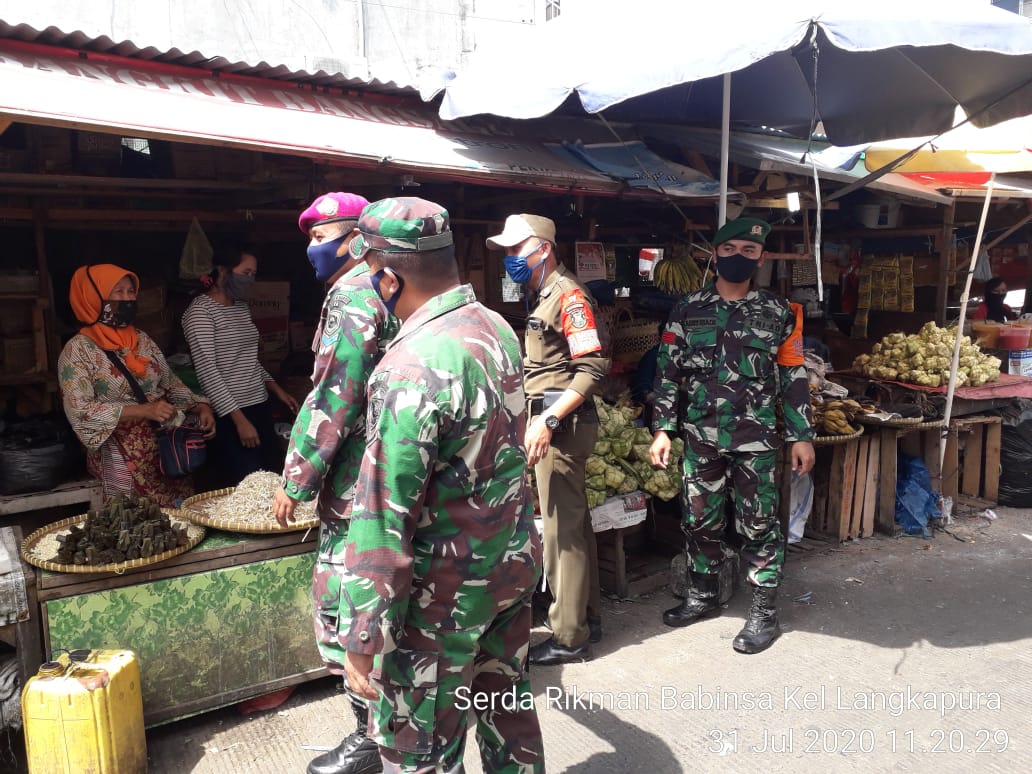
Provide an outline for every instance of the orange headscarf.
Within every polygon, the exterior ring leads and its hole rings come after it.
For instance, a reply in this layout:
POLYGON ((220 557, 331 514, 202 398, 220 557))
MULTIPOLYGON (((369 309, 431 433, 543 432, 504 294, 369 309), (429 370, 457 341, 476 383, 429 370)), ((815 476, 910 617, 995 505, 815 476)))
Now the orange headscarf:
POLYGON ((115 328, 98 322, 101 315, 103 302, 107 300, 115 285, 125 277, 130 276, 138 292, 140 279, 135 274, 112 264, 97 264, 78 268, 72 278, 70 286, 70 301, 72 309, 78 320, 86 324, 79 332, 92 340, 103 350, 123 352, 126 365, 135 376, 141 377, 145 375, 149 359, 139 356, 137 352, 139 340, 135 327, 115 328))

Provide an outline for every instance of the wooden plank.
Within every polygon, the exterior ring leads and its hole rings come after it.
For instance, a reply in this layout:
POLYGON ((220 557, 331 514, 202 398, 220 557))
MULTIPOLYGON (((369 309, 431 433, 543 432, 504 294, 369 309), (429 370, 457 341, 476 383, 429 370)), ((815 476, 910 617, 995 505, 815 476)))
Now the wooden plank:
POLYGON ((976 497, 980 494, 981 472, 984 442, 984 426, 980 425, 970 426, 966 439, 960 484, 960 489, 963 494, 976 497))
POLYGON ((879 496, 876 523, 879 530, 888 534, 894 534, 896 530, 895 515, 895 497, 897 470, 897 458, 896 435, 895 431, 889 428, 884 428, 879 431, 880 437, 880 459, 879 463, 880 475, 879 496))
POLYGON ((827 494, 827 507, 820 532, 835 537, 838 533, 837 522, 841 509, 845 453, 844 444, 838 444, 833 447, 827 494))
POLYGON ((862 436, 855 442, 856 446, 856 480, 848 530, 850 539, 860 538, 862 515, 866 494, 867 478, 867 471, 870 443, 870 437, 862 436))
POLYGON ((837 511, 837 535, 839 541, 844 541, 849 537, 850 529, 850 518, 853 506, 857 469, 857 457, 858 441, 854 440, 841 445, 845 447, 841 455, 842 463, 842 486, 839 494, 835 494, 836 490, 832 490, 838 504, 837 511))
POLYGON ((983 498, 970 496, 963 494, 958 494, 955 503, 977 509, 983 509, 995 507, 998 503, 983 498))
POLYGON ((865 483, 864 501, 861 514, 860 536, 865 537, 873 536, 881 475, 880 466, 880 442, 876 439, 871 439, 868 452, 867 465, 867 475, 865 483))
POLYGON ((986 429, 985 456, 985 466, 984 485, 981 494, 987 500, 997 504, 999 497, 999 488, 1001 445, 1002 423, 990 424, 986 429))
POLYGON ((934 489, 938 490, 941 476, 939 449, 939 441, 941 434, 940 428, 935 428, 921 431, 924 460, 934 489))
POLYGON ((807 521, 807 526, 817 532, 824 532, 828 500, 831 453, 819 445, 816 449, 816 459, 813 471, 814 497, 812 508, 807 521))
POLYGON ((943 497, 951 497, 955 502, 958 494, 959 478, 958 434, 955 429, 951 427, 947 437, 942 476, 942 489, 941 493, 943 497))

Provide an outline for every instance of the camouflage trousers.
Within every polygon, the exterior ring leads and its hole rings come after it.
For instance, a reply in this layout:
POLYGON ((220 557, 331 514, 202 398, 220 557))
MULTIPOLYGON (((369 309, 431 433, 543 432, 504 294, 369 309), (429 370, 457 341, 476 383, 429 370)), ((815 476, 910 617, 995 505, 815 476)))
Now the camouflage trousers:
POLYGON ((379 745, 385 774, 462 773, 469 710, 473 711, 484 774, 537 774, 544 771, 543 743, 526 662, 531 624, 530 592, 482 627, 453 631, 406 628, 395 650, 376 657, 370 681, 381 697, 371 702, 370 735, 379 745))
POLYGON ((313 572, 312 593, 314 605, 313 616, 314 629, 318 650, 325 665, 330 672, 340 675, 345 674, 343 665, 346 649, 340 644, 338 624, 340 619, 339 610, 342 580, 345 576, 344 553, 348 520, 322 520, 319 527, 318 548, 313 572))
POLYGON ((777 587, 781 581, 784 558, 784 542, 778 514, 778 490, 775 482, 776 452, 745 453, 715 450, 703 456, 686 444, 683 466, 684 476, 682 493, 685 519, 682 526, 686 534, 692 571, 701 574, 716 574, 723 559, 723 539, 726 523, 726 501, 729 487, 735 514, 735 528, 743 540, 742 557, 748 568, 748 581, 755 586, 777 587))

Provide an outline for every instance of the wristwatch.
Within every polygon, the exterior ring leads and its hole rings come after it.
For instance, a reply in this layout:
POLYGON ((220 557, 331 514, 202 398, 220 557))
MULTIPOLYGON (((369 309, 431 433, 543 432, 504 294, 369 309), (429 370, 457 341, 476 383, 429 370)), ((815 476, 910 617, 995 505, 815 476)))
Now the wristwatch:
POLYGON ((545 414, 544 417, 544 422, 547 429, 554 431, 559 427, 561 421, 556 415, 552 414, 545 414))

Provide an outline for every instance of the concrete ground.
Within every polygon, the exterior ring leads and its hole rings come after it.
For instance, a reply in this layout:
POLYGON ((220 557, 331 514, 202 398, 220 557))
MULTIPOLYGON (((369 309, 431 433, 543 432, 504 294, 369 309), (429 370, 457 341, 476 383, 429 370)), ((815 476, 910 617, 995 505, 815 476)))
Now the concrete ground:
MULTIPOLYGON (((997 520, 963 515, 933 539, 877 537, 789 556, 780 607, 784 635, 768 652, 753 656, 737 655, 730 646, 748 610, 748 595, 740 590, 722 616, 677 631, 663 626, 659 614, 674 601, 665 591, 629 601, 606 600, 603 639, 590 663, 533 670, 533 679, 550 772, 602 773, 731 772, 1030 772, 1032 761, 1032 511, 999 508, 997 520)), ((327 678, 302 686, 280 708, 246 718, 231 708, 150 730, 147 737, 152 774, 251 772, 303 772, 308 760, 336 743, 355 726, 344 698, 327 678)), ((482 772, 472 737, 465 756, 468 772, 482 772)), ((548 634, 537 628, 533 642, 548 634)))

